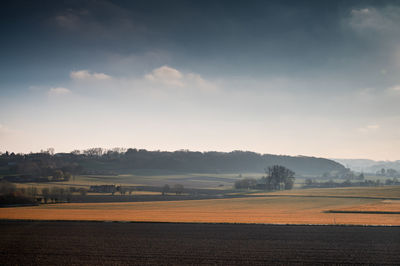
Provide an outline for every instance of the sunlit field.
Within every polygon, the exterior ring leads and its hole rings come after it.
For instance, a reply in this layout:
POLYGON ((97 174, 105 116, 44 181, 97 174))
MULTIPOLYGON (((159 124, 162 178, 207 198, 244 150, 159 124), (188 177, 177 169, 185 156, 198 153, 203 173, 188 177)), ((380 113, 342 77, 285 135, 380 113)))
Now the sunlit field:
MULTIPOLYGON (((23 186, 67 186, 88 187, 91 185, 104 185, 113 184, 117 185, 154 186, 161 186, 165 184, 174 184, 179 183, 184 185, 185 187, 198 188, 227 189, 231 189, 235 181, 241 178, 238 174, 203 174, 199 173, 161 174, 156 171, 152 171, 140 172, 140 171, 134 174, 118 175, 79 175, 75 176, 68 181, 52 182, 44 184, 36 183, 31 183, 23 184, 23 186)), ((260 173, 248 173, 243 176, 250 177, 259 178, 264 174, 260 173)))
POLYGON ((331 210, 331 211, 342 212, 373 213, 373 212, 380 213, 393 213, 400 214, 400 200, 384 200, 379 202, 373 203, 365 204, 354 206, 336 209, 331 210))
POLYGON ((388 198, 396 198, 400 199, 400 186, 383 186, 381 187, 357 187, 335 188, 321 188, 309 189, 287 190, 274 192, 262 193, 255 193, 252 195, 287 195, 310 196, 328 196, 333 197, 337 196, 344 197, 365 197, 388 198))
POLYGON ((6 208, 1 210, 0 219, 58 220, 87 220, 110 221, 140 221, 163 222, 195 222, 218 223, 262 223, 285 224, 342 224, 365 225, 400 225, 400 214, 326 213, 332 210, 362 210, 369 206, 375 210, 400 211, 400 205, 397 200, 392 200, 360 198, 308 197, 297 197, 278 196, 274 197, 263 197, 228 199, 199 200, 156 202, 114 203, 52 204, 30 207, 6 208))

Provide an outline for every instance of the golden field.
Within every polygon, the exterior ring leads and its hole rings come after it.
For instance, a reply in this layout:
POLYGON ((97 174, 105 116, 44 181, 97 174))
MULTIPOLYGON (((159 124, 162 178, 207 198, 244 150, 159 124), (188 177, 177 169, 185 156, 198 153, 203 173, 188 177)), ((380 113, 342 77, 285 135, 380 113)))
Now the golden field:
POLYGON ((58 220, 88 220, 111 221, 140 221, 163 222, 196 222, 219 223, 261 223, 284 224, 343 224, 366 225, 393 225, 400 226, 400 214, 324 213, 330 210, 362 210, 367 208, 377 210, 383 210, 400 211, 399 201, 393 200, 357 198, 314 197, 301 196, 303 197, 284 196, 202 200, 143 202, 121 203, 84 203, 52 204, 30 207, 0 208, 0 219, 58 220))
POLYGON ((334 188, 318 188, 306 189, 288 190, 272 192, 266 192, 254 193, 251 195, 277 195, 284 196, 282 195, 295 196, 316 196, 343 197, 362 197, 381 198, 385 198, 400 199, 400 186, 383 186, 381 187, 356 187, 334 188))
POLYGON ((361 205, 354 206, 338 209, 334 209, 334 211, 344 211, 351 212, 349 211, 362 212, 400 212, 400 200, 384 200, 377 203, 373 203, 361 205))

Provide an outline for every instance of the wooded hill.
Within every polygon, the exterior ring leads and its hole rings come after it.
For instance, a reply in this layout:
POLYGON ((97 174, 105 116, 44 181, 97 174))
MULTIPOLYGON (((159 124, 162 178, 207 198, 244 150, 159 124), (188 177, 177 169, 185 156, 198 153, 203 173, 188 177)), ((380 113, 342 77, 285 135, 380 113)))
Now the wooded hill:
POLYGON ((69 153, 62 153, 52 154, 48 152, 24 154, 16 154, 7 152, 0 155, 0 174, 6 174, 45 175, 57 169, 74 174, 125 174, 137 169, 159 170, 166 172, 231 173, 238 173, 255 172, 263 173, 266 168, 275 165, 282 165, 294 171, 298 175, 322 175, 326 173, 340 173, 348 170, 342 165, 329 159, 301 156, 290 156, 263 154, 245 151, 221 152, 197 152, 182 150, 173 152, 130 149, 126 150, 117 149, 109 150, 95 148, 82 151, 76 151, 69 153))

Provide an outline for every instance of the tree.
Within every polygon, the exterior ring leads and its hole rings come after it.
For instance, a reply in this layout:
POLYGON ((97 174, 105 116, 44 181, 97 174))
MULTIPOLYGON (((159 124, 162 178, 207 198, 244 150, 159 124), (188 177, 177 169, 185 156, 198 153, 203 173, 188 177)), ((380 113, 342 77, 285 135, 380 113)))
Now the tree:
POLYGON ((28 186, 27 193, 27 194, 31 196, 31 197, 35 197, 37 194, 37 187, 30 186, 29 188, 28 186))
POLYGON ((74 155, 79 155, 81 153, 80 150, 76 150, 78 149, 74 150, 70 153, 74 155))
POLYGON ((170 190, 170 186, 167 184, 166 183, 163 187, 162 191, 162 195, 163 195, 167 194, 170 190))
POLYGON ((104 152, 105 151, 101 148, 92 148, 88 149, 83 151, 83 152, 85 155, 93 157, 94 156, 101 156, 104 152))
POLYGON ((294 174, 295 176, 295 173, 289 169, 283 166, 279 165, 275 165, 271 167, 270 167, 265 171, 268 175, 267 180, 267 184, 269 188, 273 190, 292 189, 294 184, 295 179, 294 174))
POLYGON ((309 178, 308 177, 305 181, 305 185, 308 186, 312 185, 313 184, 313 180, 309 178))
POLYGON ((11 194, 15 192, 16 191, 16 187, 15 184, 9 182, 5 180, 2 180, 0 183, 0 194, 4 195, 9 194, 11 194))
POLYGON ((384 168, 383 167, 380 171, 380 173, 383 177, 386 173, 386 172, 384 168))
POLYGON ((48 187, 44 187, 46 188, 43 188, 41 192, 42 192, 42 194, 44 201, 45 205, 47 203, 50 193, 50 191, 48 187))
POLYGON ((69 190, 66 190, 66 200, 68 203, 71 202, 72 194, 69 190))
POLYGON ((125 195, 125 194, 127 190, 125 187, 121 186, 118 187, 118 188, 121 195, 125 195))
POLYGON ((393 185, 393 180, 391 179, 386 179, 385 181, 385 185, 393 185))
POLYGON ((234 185, 236 189, 253 189, 255 188, 257 184, 257 180, 252 178, 246 178, 239 180, 235 181, 235 183, 234 185))
POLYGON ((386 175, 390 177, 394 177, 399 173, 394 169, 390 169, 392 168, 386 170, 386 175))
POLYGON ((349 179, 345 180, 342 184, 343 186, 347 187, 351 186, 351 181, 349 179))
POLYGON ((83 188, 81 188, 78 190, 81 196, 86 196, 87 194, 87 190, 83 188))
POLYGON ((362 173, 361 173, 358 178, 360 180, 364 180, 365 178, 364 174, 362 173))
POLYGON ((182 194, 184 190, 184 186, 181 184, 175 184, 174 187, 174 191, 176 194, 177 195, 182 194))
POLYGON ((65 172, 64 175, 64 181, 69 181, 71 179, 72 175, 70 172, 65 172))
POLYGON ((65 190, 63 188, 59 187, 51 187, 50 192, 50 198, 52 198, 54 203, 56 203, 64 200, 65 196, 65 190))
POLYGON ((328 172, 324 172, 322 177, 325 179, 326 179, 330 178, 331 174, 328 172))
POLYGON ((53 180, 63 180, 64 178, 64 174, 62 170, 55 170, 53 174, 53 180))
POLYGON ((35 162, 29 161, 25 161, 27 162, 22 162, 17 165, 17 173, 20 174, 36 176, 40 176, 41 174, 41 169, 37 163, 35 162))

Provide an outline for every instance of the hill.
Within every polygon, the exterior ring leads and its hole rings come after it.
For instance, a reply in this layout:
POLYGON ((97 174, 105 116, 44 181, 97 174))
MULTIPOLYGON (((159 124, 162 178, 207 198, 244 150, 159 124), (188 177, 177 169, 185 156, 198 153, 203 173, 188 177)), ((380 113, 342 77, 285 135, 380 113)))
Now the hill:
POLYGON ((344 165, 352 170, 362 172, 371 173, 375 173, 379 171, 383 168, 384 169, 393 169, 400 172, 400 160, 394 161, 376 161, 368 159, 331 159, 333 160, 340 163, 344 165))
POLYGON ((64 172, 90 174, 123 174, 130 173, 135 170, 142 169, 156 170, 165 173, 187 172, 196 173, 243 173, 248 172, 259 173, 263 173, 265 168, 276 164, 284 166, 294 171, 298 175, 321 175, 327 172, 337 172, 346 171, 345 167, 339 163, 328 159, 302 156, 290 156, 266 154, 262 154, 246 151, 218 152, 196 152, 185 150, 171 152, 163 151, 149 151, 145 150, 129 149, 125 151, 104 150, 97 148, 79 152, 51 154, 48 153, 22 154, 5 153, 0 156, 0 167, 3 174, 23 174, 40 176, 44 176, 55 169, 60 169, 64 172))

